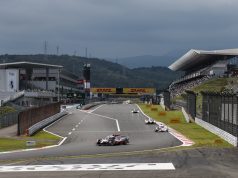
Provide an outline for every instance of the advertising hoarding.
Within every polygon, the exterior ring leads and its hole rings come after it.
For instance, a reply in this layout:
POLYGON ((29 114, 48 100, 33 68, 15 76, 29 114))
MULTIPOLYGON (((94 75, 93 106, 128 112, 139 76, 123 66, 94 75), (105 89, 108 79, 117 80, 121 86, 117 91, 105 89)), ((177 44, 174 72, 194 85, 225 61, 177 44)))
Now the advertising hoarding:
POLYGON ((91 92, 94 93, 98 93, 111 94, 115 94, 116 92, 116 88, 91 88, 91 92))
POLYGON ((123 88, 123 93, 126 94, 131 94, 129 93, 134 94, 152 94, 156 93, 156 89, 154 88, 123 88))

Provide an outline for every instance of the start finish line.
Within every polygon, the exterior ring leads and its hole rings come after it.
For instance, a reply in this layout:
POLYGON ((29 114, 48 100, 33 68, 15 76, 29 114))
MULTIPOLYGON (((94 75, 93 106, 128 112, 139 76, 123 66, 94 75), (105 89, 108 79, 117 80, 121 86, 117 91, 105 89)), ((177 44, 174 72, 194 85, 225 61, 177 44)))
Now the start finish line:
POLYGON ((146 171, 147 170, 152 170, 156 171, 161 170, 175 170, 174 164, 170 163, 130 163, 126 164, 126 163, 121 164, 123 163, 115 164, 117 163, 113 164, 75 164, 55 165, 37 165, 17 166, 0 166, 0 172, 44 172, 65 171, 115 171, 126 170, 131 171, 142 170, 146 171))

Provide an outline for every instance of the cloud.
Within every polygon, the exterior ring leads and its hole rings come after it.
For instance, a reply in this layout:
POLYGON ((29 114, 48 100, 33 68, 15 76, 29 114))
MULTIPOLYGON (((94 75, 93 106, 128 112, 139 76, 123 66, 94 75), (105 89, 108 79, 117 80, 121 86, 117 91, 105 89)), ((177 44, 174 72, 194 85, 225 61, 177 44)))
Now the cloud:
POLYGON ((66 53, 71 53, 75 50, 83 51, 81 49, 87 47, 92 50, 95 56, 101 57, 130 56, 144 54, 160 55, 174 49, 185 49, 198 47, 202 49, 217 47, 222 48, 235 47, 238 41, 236 37, 236 32, 238 28, 237 19, 238 13, 236 9, 238 1, 234 0, 218 0, 208 1, 202 0, 198 1, 184 0, 175 1, 173 0, 39 0, 1 0, 0 5, 0 53, 37 53, 42 52, 43 41, 47 40, 51 46, 52 54, 56 45, 60 45, 62 50, 66 53))

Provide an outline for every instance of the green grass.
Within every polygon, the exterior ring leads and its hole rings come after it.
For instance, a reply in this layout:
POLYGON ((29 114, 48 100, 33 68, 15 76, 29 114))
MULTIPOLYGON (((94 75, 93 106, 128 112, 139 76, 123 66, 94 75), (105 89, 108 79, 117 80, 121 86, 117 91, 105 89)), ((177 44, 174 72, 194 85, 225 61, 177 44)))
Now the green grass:
POLYGON ((13 138, 0 138, 0 152, 7 151, 17 150, 21 149, 34 148, 38 148, 46 146, 54 145, 58 143, 59 142, 61 138, 43 131, 39 131, 39 132, 35 134, 36 135, 30 137, 26 136, 22 136, 13 138), (26 145, 26 141, 36 141, 36 145, 32 147, 27 147, 26 145))
POLYGON ((144 113, 156 120, 164 123, 170 127, 176 130, 185 136, 190 139, 196 143, 192 146, 195 147, 233 147, 233 146, 219 137, 212 133, 206 130, 195 123, 187 123, 185 120, 183 115, 181 111, 176 111, 178 110, 172 111, 166 111, 166 115, 162 116, 159 116, 159 112, 165 112, 162 108, 162 107, 158 105, 152 107, 156 107, 159 111, 151 111, 151 107, 148 107, 144 104, 139 104, 140 108, 144 111, 144 113), (175 118, 179 118, 181 122, 177 123, 171 123, 170 120, 175 118))
POLYGON ((232 81, 236 81, 236 78, 231 78, 231 77, 229 78, 222 78, 214 79, 207 81, 200 85, 192 89, 196 94, 197 92, 197 97, 196 108, 198 113, 201 113, 202 111, 202 96, 200 92, 203 91, 217 92, 221 92, 225 89, 230 87, 229 84, 232 81))
POLYGON ((13 108, 9 106, 3 106, 1 107, 0 108, 0 116, 13 112, 17 111, 13 108))

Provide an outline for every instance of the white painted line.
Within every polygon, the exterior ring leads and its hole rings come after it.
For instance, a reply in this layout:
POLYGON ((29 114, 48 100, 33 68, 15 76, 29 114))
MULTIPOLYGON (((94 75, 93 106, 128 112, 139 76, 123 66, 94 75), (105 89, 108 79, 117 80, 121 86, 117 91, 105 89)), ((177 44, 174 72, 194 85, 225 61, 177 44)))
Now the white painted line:
POLYGON ((73 132, 69 132, 68 135, 71 135, 72 133, 73 132))
POLYGON ((47 130, 46 129, 50 127, 61 120, 64 119, 65 116, 68 116, 66 115, 62 117, 49 125, 44 128, 43 127, 43 131, 44 131, 51 134, 59 137, 63 139, 66 137, 64 137, 54 133, 47 130))
POLYGON ((88 113, 94 115, 108 119, 116 121, 117 128, 118 132, 120 132, 120 128, 118 120, 107 116, 97 114, 93 113, 88 113))
MULTIPOLYGON (((183 143, 179 146, 191 146, 195 143, 194 142, 183 135, 174 129, 173 129, 169 127, 168 127, 169 129, 169 133, 182 142, 183 143)), ((136 105, 144 116, 148 118, 151 118, 145 114, 140 107, 136 104, 136 105)), ((156 124, 161 123, 165 125, 164 123, 160 122, 156 122, 156 124)))
POLYGON ((79 125, 74 126, 77 128, 78 126, 79 125))
POLYGON ((117 163, 119 164, 115 163, 113 164, 76 164, 56 165, 36 165, 16 166, 0 166, 0 172, 46 172, 59 171, 63 172, 70 171, 126 171, 124 170, 130 171, 134 171, 138 170, 149 171, 153 170, 157 171, 162 170, 175 170, 174 164, 170 163, 117 163))
MULTIPOLYGON (((95 115, 97 116, 106 118, 112 120, 116 121, 117 128, 118 132, 120 132, 120 128, 118 120, 107 116, 101 115, 95 113, 89 112, 86 113, 90 114, 95 115)), ((100 106, 93 110, 94 111, 98 109, 103 106, 104 106, 104 104, 100 106)), ((86 111, 80 110, 83 112, 84 112, 86 111)), ((83 122, 83 120, 80 121, 83 122)))
POLYGON ((103 106, 106 104, 103 104, 97 107, 93 110, 90 110, 87 112, 91 113, 103 106))
POLYGON ((75 128, 73 128, 72 131, 75 131, 75 128))
POLYGON ((117 118, 116 121, 118 131, 120 131, 120 128, 117 118))
POLYGON ((64 139, 59 142, 57 146, 58 146, 62 145, 67 138, 68 137, 64 137, 64 139))
POLYGON ((47 132, 48 133, 56 136, 62 138, 62 140, 57 143, 59 144, 55 145, 47 146, 39 148, 23 149, 11 151, 0 152, 0 156, 2 154, 8 154, 22 152, 34 151, 47 149, 57 147, 62 145, 67 138, 68 137, 64 137, 54 133, 47 130, 45 129, 49 128, 49 127, 63 119, 64 119, 65 116, 68 116, 66 115, 64 116, 63 116, 59 119, 49 125, 44 128, 43 127, 43 131, 47 132))

